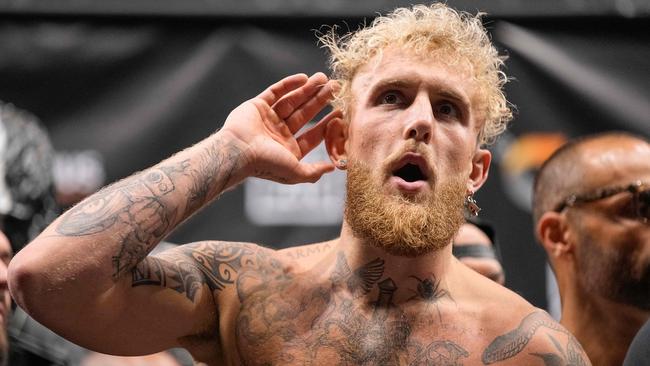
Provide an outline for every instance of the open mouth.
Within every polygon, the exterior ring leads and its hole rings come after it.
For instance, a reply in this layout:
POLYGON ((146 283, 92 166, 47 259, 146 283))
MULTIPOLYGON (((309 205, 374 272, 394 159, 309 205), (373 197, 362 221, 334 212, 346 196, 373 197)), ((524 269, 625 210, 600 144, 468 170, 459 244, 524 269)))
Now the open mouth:
POLYGON ((393 176, 399 177, 400 178, 407 182, 412 182, 421 181, 427 180, 427 177, 422 170, 417 164, 410 163, 406 163, 405 165, 399 168, 393 172, 393 176))

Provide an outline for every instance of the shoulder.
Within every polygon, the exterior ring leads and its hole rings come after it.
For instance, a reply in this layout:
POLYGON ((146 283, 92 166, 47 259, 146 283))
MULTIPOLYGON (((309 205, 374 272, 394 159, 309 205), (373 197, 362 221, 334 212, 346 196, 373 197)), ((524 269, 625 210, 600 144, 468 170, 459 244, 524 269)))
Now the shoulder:
POLYGON ((243 242, 213 241, 202 241, 177 246, 159 253, 152 257, 183 266, 190 266, 211 277, 222 275, 228 277, 236 274, 244 270, 274 266, 281 266, 282 258, 276 250, 264 247, 258 244, 243 242))
POLYGON ((300 272, 311 269, 319 263, 322 259, 335 252, 336 244, 336 239, 329 241, 293 247, 282 249, 277 252, 278 258, 280 260, 290 264, 295 271, 300 272))
POLYGON ((209 259, 211 262, 220 261, 230 262, 234 260, 252 255, 255 256, 275 256, 276 251, 258 244, 243 242, 215 241, 201 241, 187 244, 177 245, 166 244, 163 251, 154 251, 155 257, 162 258, 173 258, 189 260, 192 259, 201 261, 209 259))
POLYGON ((133 271, 132 286, 151 285, 157 285, 171 288, 186 295, 190 300, 194 300, 197 293, 205 284, 213 292, 219 292, 236 283, 239 276, 246 272, 257 271, 267 272, 283 270, 284 265, 275 251, 253 243, 214 241, 204 241, 183 245, 179 245, 147 257, 133 271))
POLYGON ((512 316, 513 320, 518 320, 518 325, 509 327, 505 331, 495 333, 497 334, 484 350, 481 357, 483 364, 487 365, 502 362, 514 364, 563 365, 590 365, 588 358, 581 346, 574 336, 542 310, 533 308, 532 311, 523 316, 519 315, 512 316))
POLYGON ((462 296, 475 314, 482 314, 481 316, 484 320, 501 323, 511 321, 513 314, 520 314, 524 315, 529 313, 535 309, 531 304, 518 294, 469 268, 458 261, 457 266, 458 270, 456 278, 459 279, 457 286, 462 296), (505 313, 503 309, 509 309, 505 313))
POLYGON ((583 349, 574 336, 544 311, 533 306, 518 294, 470 270, 464 270, 463 292, 465 312, 469 314, 475 314, 474 320, 481 325, 484 343, 482 347, 481 360, 484 365, 496 364, 503 365, 591 365, 583 349))

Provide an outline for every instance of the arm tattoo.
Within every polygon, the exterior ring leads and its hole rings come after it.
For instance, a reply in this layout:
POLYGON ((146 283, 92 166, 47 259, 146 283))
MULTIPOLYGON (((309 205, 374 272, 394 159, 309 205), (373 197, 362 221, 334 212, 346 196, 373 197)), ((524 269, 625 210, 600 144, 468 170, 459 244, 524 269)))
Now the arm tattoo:
POLYGON ((81 236, 102 233, 111 228, 111 235, 119 238, 120 248, 112 257, 113 269, 113 279, 116 280, 133 269, 147 254, 173 227, 205 203, 211 197, 221 192, 230 180, 240 158, 241 150, 233 144, 219 140, 204 149, 193 165, 189 158, 174 164, 152 168, 131 178, 108 187, 71 209, 63 218, 56 229, 59 234, 66 236, 81 236), (178 177, 190 177, 186 206, 183 210, 173 200, 164 197, 177 190, 177 181, 178 177))
POLYGON ((162 254, 157 257, 148 257, 137 265, 132 271, 132 286, 154 285, 169 288, 186 296, 189 300, 194 301, 198 290, 205 284, 211 291, 219 291, 234 283, 237 275, 244 266, 258 267, 267 260, 267 255, 257 247, 250 244, 238 243, 211 242, 193 244, 180 248, 180 252, 169 255, 162 254))
POLYGON ((163 200, 164 196, 174 191, 176 187, 170 177, 161 169, 152 169, 126 181, 120 182, 103 190, 71 209, 63 218, 56 229, 58 233, 67 236, 81 236, 101 233, 115 226, 121 243, 119 251, 112 259, 114 269, 113 278, 117 279, 124 273, 129 271, 137 263, 144 258, 153 245, 159 241, 167 232, 176 219, 177 213, 175 209, 170 209, 163 200))
POLYGON ((241 156, 242 152, 235 144, 225 144, 219 141, 205 148, 199 158, 199 163, 197 168, 190 170, 189 174, 193 178, 189 192, 187 205, 189 212, 193 212, 207 202, 211 196, 212 192, 220 193, 229 182, 241 156), (223 176, 218 179, 215 178, 223 176))
MULTIPOLYGON (((544 327, 568 335, 570 344, 572 350, 581 349, 580 345, 571 334, 553 320, 544 312, 540 311, 536 311, 526 316, 521 322, 517 328, 494 339, 490 345, 485 349, 482 355, 482 361, 484 365, 492 364, 515 356, 521 352, 528 344, 539 328, 544 327)), ((577 355, 582 361, 582 357, 578 351, 577 355)))

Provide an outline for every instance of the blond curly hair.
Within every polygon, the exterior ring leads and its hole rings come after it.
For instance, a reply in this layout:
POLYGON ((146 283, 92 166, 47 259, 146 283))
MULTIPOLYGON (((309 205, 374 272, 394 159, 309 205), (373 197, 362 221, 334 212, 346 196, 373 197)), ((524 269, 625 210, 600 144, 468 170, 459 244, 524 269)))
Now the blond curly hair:
POLYGON ((399 8, 387 15, 376 17, 370 26, 339 36, 333 26, 329 32, 319 35, 319 40, 330 53, 330 68, 332 72, 332 78, 340 83, 341 88, 333 103, 334 107, 341 109, 347 116, 351 101, 351 83, 357 71, 385 49, 395 45, 421 56, 440 55, 440 51, 453 56, 444 59, 446 63, 461 62, 469 65, 473 79, 477 86, 479 104, 477 110, 484 120, 478 141, 482 144, 490 144, 506 129, 506 125, 512 118, 512 112, 502 89, 508 78, 501 68, 506 57, 500 55, 493 45, 481 20, 482 13, 475 15, 454 10, 441 3, 429 5, 416 5, 410 8, 399 8))

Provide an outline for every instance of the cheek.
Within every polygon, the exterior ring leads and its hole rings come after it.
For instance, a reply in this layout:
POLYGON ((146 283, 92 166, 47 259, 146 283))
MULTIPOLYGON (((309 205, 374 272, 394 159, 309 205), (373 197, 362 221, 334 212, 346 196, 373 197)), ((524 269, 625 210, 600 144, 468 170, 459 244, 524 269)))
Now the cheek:
POLYGON ((474 145, 468 145, 466 140, 458 139, 448 138, 437 143, 434 147, 437 156, 445 157, 443 164, 445 164, 447 169, 451 171, 457 171, 464 176, 469 174, 472 170, 474 153, 474 145))
POLYGON ((382 133, 381 129, 373 128, 366 128, 368 129, 356 131, 356 133, 350 136, 348 148, 352 156, 364 160, 374 155, 381 155, 380 148, 381 150, 381 142, 389 140, 390 138, 388 134, 382 133))

